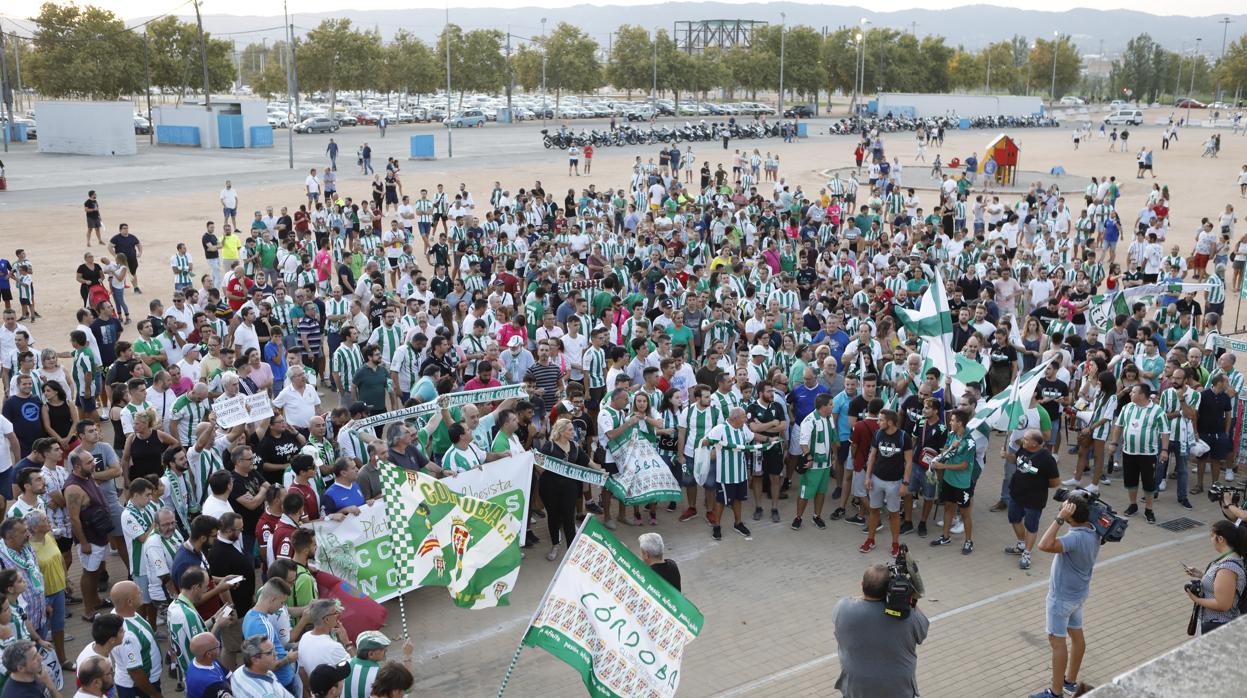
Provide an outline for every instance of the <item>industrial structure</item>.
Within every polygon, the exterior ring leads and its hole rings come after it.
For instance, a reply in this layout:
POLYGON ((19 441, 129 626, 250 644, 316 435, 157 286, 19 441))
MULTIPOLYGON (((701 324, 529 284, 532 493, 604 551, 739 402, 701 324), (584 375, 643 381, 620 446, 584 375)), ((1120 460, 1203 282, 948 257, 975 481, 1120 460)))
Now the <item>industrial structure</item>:
POLYGON ((675 21, 673 35, 677 49, 692 54, 698 54, 708 49, 726 49, 736 47, 748 48, 752 45, 753 31, 756 27, 768 25, 765 21, 735 19, 716 19, 718 20, 675 21))

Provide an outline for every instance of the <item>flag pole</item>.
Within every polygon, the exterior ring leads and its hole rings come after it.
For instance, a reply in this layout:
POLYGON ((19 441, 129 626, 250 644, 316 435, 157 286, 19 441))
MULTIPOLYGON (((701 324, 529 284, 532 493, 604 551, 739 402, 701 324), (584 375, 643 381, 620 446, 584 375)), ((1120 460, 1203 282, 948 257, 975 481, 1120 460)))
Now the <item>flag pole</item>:
MULTIPOLYGON (((551 580, 525 628, 504 675, 501 685, 497 694, 497 698, 502 698, 507 687, 512 674, 519 660, 523 647, 523 639, 541 611, 544 607, 553 587, 558 580, 565 566, 561 562, 555 574, 551 580)), ((565 558, 570 557, 576 549, 582 539, 584 530, 593 515, 587 514, 577 529, 575 540, 565 553, 565 558)))

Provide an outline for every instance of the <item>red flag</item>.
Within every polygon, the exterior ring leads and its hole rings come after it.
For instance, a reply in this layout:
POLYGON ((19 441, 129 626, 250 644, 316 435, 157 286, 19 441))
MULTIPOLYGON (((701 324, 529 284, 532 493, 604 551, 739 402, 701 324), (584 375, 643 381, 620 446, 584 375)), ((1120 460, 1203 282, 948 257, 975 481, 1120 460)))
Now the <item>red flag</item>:
POLYGON ((343 610, 341 618, 341 622, 353 643, 360 632, 368 630, 379 630, 385 623, 388 612, 382 605, 365 595, 359 590, 340 578, 323 571, 316 571, 314 575, 316 580, 318 598, 336 599, 341 605, 343 610))

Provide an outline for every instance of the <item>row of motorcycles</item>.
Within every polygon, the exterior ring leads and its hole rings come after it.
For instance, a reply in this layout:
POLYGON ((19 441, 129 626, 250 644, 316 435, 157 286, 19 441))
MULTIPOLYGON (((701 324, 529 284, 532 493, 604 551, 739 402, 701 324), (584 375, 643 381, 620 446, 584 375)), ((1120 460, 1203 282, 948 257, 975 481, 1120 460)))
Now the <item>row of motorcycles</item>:
POLYGON ((619 125, 613 130, 583 130, 576 132, 564 129, 552 132, 548 129, 541 129, 542 141, 545 148, 565 149, 574 145, 578 147, 589 145, 603 147, 669 143, 717 141, 725 136, 734 139, 757 139, 781 136, 780 124, 757 121, 749 123, 707 123, 703 121, 697 124, 686 121, 684 126, 639 127, 628 124, 619 125))
MULTIPOLYGON (((828 132, 832 135, 845 135, 876 131, 882 133, 926 131, 930 133, 942 128, 948 131, 960 128, 960 119, 954 115, 950 116, 921 118, 896 116, 888 114, 881 117, 863 117, 855 116, 836 120, 829 127, 828 132)), ((982 116, 969 119, 971 127, 977 129, 1058 127, 1059 123, 1055 119, 1045 116, 982 116)))

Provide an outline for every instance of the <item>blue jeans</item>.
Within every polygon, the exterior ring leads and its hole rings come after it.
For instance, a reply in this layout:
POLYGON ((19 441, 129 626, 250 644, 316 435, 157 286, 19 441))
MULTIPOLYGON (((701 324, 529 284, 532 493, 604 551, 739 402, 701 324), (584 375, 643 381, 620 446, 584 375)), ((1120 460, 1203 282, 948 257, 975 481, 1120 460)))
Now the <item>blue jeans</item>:
MULTIPOLYGON (((1188 480, 1189 470, 1187 462, 1188 455, 1171 450, 1170 455, 1175 462, 1177 481, 1177 489, 1176 494, 1178 501, 1186 500, 1188 496, 1188 480)), ((1158 458, 1156 469, 1156 485, 1158 489, 1167 476, 1169 460, 1162 461, 1158 458)))
POLYGON ((112 290, 114 305, 118 315, 122 315, 128 318, 131 315, 129 309, 124 297, 125 293, 123 288, 113 288, 112 290))
POLYGON ((370 157, 364 157, 363 162, 364 174, 372 174, 373 170, 370 157))
POLYGON ((284 688, 293 696, 303 696, 303 686, 297 668, 290 683, 283 684, 284 688))

